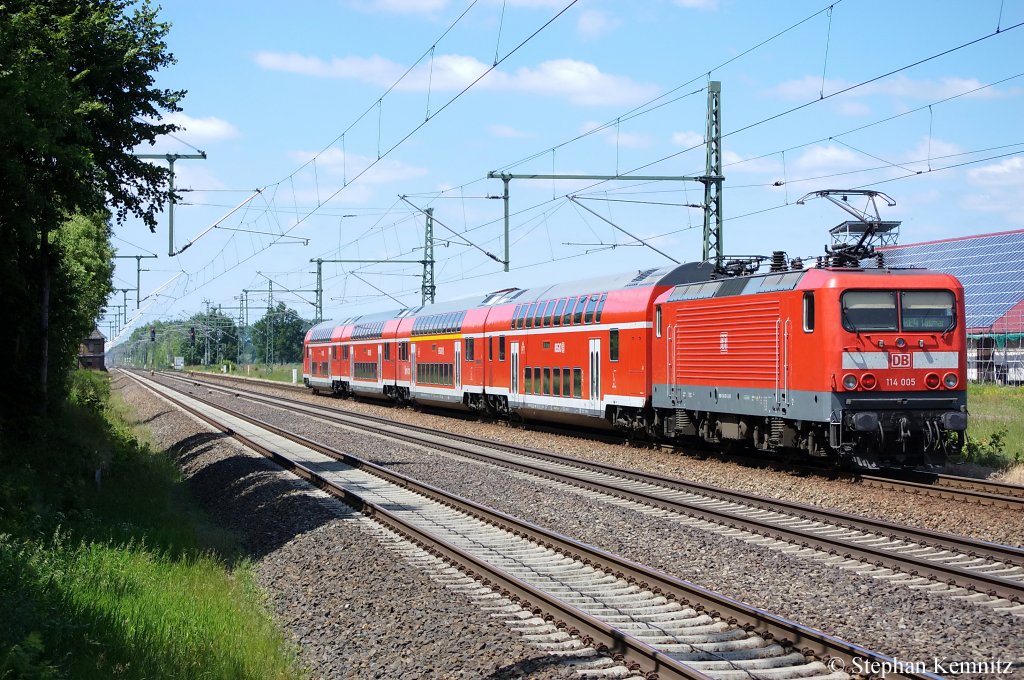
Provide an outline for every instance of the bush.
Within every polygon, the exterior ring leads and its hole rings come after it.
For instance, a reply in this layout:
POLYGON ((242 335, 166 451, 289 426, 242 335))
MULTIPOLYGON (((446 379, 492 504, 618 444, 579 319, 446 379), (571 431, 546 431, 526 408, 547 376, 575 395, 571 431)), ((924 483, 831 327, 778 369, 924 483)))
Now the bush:
MULTIPOLYGON (((1005 453, 1006 439, 1008 432, 1006 428, 1000 428, 985 438, 976 438, 966 437, 963 453, 966 461, 980 465, 1002 469, 1008 467, 1010 462, 1005 453)), ((1020 454, 1015 455, 1018 463, 1020 454)))
POLYGON ((110 396, 110 388, 109 375, 105 373, 83 369, 78 369, 71 374, 69 390, 69 401, 73 404, 86 407, 101 413, 110 396))

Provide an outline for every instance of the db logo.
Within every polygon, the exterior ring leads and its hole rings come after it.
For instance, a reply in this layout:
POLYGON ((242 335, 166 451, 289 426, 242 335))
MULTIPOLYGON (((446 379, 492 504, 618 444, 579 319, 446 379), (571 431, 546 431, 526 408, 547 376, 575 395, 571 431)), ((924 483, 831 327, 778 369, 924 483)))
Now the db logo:
POLYGON ((910 353, 890 353, 890 366, 893 368, 911 368, 912 358, 910 353))

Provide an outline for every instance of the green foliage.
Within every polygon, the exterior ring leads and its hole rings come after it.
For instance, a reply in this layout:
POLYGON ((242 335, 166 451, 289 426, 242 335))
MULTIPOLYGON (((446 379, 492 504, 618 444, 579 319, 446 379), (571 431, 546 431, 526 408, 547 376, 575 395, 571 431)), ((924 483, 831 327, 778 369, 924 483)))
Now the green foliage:
POLYGON ((26 422, 26 413, 48 403, 58 405, 61 399, 47 399, 48 393, 63 389, 75 347, 90 332, 110 289, 109 217, 112 212, 120 222, 133 214, 153 228, 167 198, 165 188, 168 169, 133 156, 132 149, 178 127, 156 122, 164 111, 176 111, 183 92, 156 88, 153 74, 174 62, 164 41, 169 26, 156 20, 156 12, 148 3, 125 0, 48 0, 1 0, 0 5, 0 178, 0 249, 0 288, 4 293, 7 358, 4 378, 19 389, 0 385, 0 416, 14 429, 26 422))
POLYGON ((978 457, 989 461, 987 465, 1002 468, 1013 462, 1024 460, 1024 390, 1020 387, 989 384, 980 385, 970 384, 968 390, 968 403, 969 417, 968 442, 965 447, 967 454, 971 456, 972 446, 976 447, 978 457))
POLYGON ((132 365, 143 367, 167 368, 173 365, 173 357, 182 356, 186 365, 204 364, 208 347, 210 364, 219 366, 237 357, 240 331, 233 318, 211 308, 210 313, 200 313, 183 320, 163 322, 159 321, 133 330, 128 342, 124 343, 122 350, 132 365), (189 331, 191 327, 195 329, 196 343, 191 345, 189 331), (156 330, 156 342, 150 342, 150 328, 156 330))
MULTIPOLYGON (((1005 468, 1010 464, 1005 455, 1005 442, 1007 434, 1007 430, 1003 428, 991 433, 987 438, 978 439, 968 436, 964 446, 964 456, 966 461, 980 465, 998 468, 1005 468)), ((1019 452, 1016 457, 1018 463, 1020 459, 1019 452)))
POLYGON ((255 359, 267 363, 293 363, 300 362, 302 358, 303 344, 306 332, 311 327, 312 323, 301 318, 296 311, 279 302, 272 310, 268 310, 264 317, 251 326, 251 339, 255 359))
POLYGON ((209 526, 190 499, 174 462, 137 441, 123 415, 126 406, 102 399, 110 391, 106 374, 81 371, 71 380, 72 403, 43 428, 39 439, 9 447, 0 484, 0 600, 4 623, 0 628, 0 679, 21 678, 287 678, 296 677, 294 657, 261 604, 260 594, 232 536, 209 526), (103 470, 99 484, 94 477, 96 468, 103 470))
POLYGON ((73 404, 86 407, 101 414, 110 398, 110 384, 108 375, 90 370, 76 370, 71 375, 69 390, 69 401, 73 404))

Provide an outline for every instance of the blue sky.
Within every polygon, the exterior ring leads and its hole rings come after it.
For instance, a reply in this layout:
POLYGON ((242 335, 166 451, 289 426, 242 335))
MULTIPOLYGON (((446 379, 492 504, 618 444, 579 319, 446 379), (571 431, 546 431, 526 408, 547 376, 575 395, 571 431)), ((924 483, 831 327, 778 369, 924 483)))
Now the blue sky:
MULTIPOLYGON (((483 252, 504 256, 499 181, 486 173, 695 175, 703 173, 708 80, 722 82, 724 251, 730 255, 768 254, 777 249, 802 257, 818 255, 844 213, 822 200, 795 204, 806 193, 821 189, 874 188, 890 194, 898 205, 883 208, 883 219, 902 220, 901 243, 1024 228, 1024 25, 1024 0, 878 2, 870 0, 760 2, 752 0, 343 0, 292 3, 227 1, 167 3, 159 16, 172 24, 167 43, 179 63, 158 75, 158 85, 189 90, 181 113, 169 117, 185 129, 138 153, 193 153, 202 148, 209 158, 176 162, 177 186, 183 190, 174 218, 175 251, 195 239, 185 252, 168 258, 166 213, 154 235, 137 221, 116 227, 114 244, 121 255, 158 254, 142 261, 140 310, 129 292, 131 325, 185 317, 212 303, 237 316, 238 296, 250 289, 250 321, 260 318, 271 279, 276 297, 311 319, 313 293, 315 282, 313 259, 422 259, 424 208, 434 208, 438 301, 509 287, 524 287, 672 263, 609 225, 606 219, 681 262, 700 259, 702 218, 703 187, 691 182, 512 180, 509 272, 483 252)), ((414 264, 323 264, 326 318, 419 304, 421 266, 414 264)), ((119 259, 115 287, 134 288, 136 260, 119 259)))

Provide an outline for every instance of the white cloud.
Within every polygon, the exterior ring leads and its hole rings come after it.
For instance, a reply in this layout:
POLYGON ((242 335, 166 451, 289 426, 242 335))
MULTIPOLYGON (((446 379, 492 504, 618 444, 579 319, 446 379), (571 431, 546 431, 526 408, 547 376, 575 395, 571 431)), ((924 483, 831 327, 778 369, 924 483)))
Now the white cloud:
POLYGON ((675 0, 675 4, 688 9, 712 10, 716 10, 719 4, 719 0, 675 0))
POLYGON ((352 8, 369 13, 378 12, 396 14, 430 14, 446 8, 450 0, 354 0, 348 3, 352 8))
POLYGON ((767 174, 770 181, 783 180, 783 168, 782 163, 772 158, 762 158, 748 159, 729 149, 724 149, 722 156, 723 172, 727 175, 734 173, 755 174, 767 174))
POLYGON ((1006 228, 1015 228, 1024 227, 1024 206, 1019 199, 1019 189, 1009 189, 1003 187, 990 187, 989 190, 978 193, 969 193, 960 200, 959 205, 966 209, 986 215, 983 222, 987 225, 986 230, 996 231, 1006 228), (1000 219, 1001 223, 995 220, 1000 219))
MULTIPOLYGON (((652 138, 646 134, 618 130, 613 126, 607 126, 596 133, 609 145, 633 149, 649 148, 654 145, 652 138)), ((580 133, 584 134, 602 128, 603 124, 595 121, 586 121, 580 127, 580 133)))
MULTIPOLYGON (((961 147, 953 143, 945 141, 939 138, 933 138, 929 141, 928 137, 923 137, 915 147, 902 155, 906 163, 919 162, 926 163, 929 158, 933 159, 961 153, 961 147)), ((952 161, 943 160, 941 164, 945 164, 952 161)))
POLYGON ((862 117, 871 113, 871 109, 865 103, 858 101, 843 100, 837 103, 835 108, 837 112, 842 115, 854 117, 862 117))
POLYGON ((601 38, 606 35, 619 26, 621 22, 606 12, 599 10, 584 10, 580 15, 577 21, 577 31, 584 38, 592 40, 601 38))
POLYGON ((979 186, 996 187, 1024 187, 1024 156, 1015 156, 993 164, 971 169, 967 174, 971 183, 979 186))
POLYGON ((192 117, 182 112, 173 112, 163 117, 161 122, 170 123, 180 126, 183 130, 177 134, 188 142, 199 143, 239 137, 239 131, 230 123, 222 119, 213 116, 201 118, 192 117))
POLYGON ((496 137, 517 139, 531 138, 536 136, 532 133, 520 130, 508 125, 500 124, 492 124, 489 128, 490 132, 496 137))
POLYGON ((524 67, 519 69, 513 74, 500 74, 493 86, 547 95, 566 96, 571 102, 581 105, 620 105, 640 103, 656 95, 658 87, 634 82, 630 78, 603 73, 596 65, 571 59, 561 59, 543 62, 533 69, 524 67))
POLYGON ((819 172, 823 171, 838 172, 867 168, 867 157, 848 148, 832 145, 816 145, 811 147, 799 156, 793 164, 794 168, 803 171, 812 171, 819 172))
POLYGON ((256 64, 266 69, 326 78, 353 78, 376 84, 390 84, 405 71, 400 65, 377 55, 369 58, 357 57, 334 58, 329 61, 296 53, 282 53, 262 51, 255 55, 256 64))
MULTIPOLYGON (((976 89, 985 84, 976 79, 951 76, 933 80, 917 80, 902 76, 898 76, 867 84, 844 93, 842 97, 861 97, 881 95, 929 101, 943 99, 976 89)), ((813 99, 819 96, 823 90, 826 96, 850 87, 856 83, 837 79, 826 79, 823 85, 820 77, 809 75, 802 78, 784 82, 768 90, 767 93, 784 99, 801 100, 813 99)), ((965 96, 972 98, 990 99, 1021 94, 1021 90, 990 87, 965 96)))
MULTIPOLYGON (((533 68, 523 67, 512 73, 496 70, 479 83, 479 87, 495 90, 516 91, 563 97, 578 105, 615 105, 634 104, 647 100, 657 93, 656 86, 634 82, 626 77, 603 73, 598 67, 590 63, 569 59, 545 61, 533 68)), ((334 58, 329 61, 299 54, 262 51, 255 55, 256 62, 263 68, 319 77, 350 78, 382 86, 390 86, 406 69, 399 64, 379 56, 334 58)), ((457 55, 439 55, 413 69, 395 88, 404 91, 460 91, 492 67, 472 57, 457 55)))
POLYGON ((703 134, 690 131, 673 132, 671 139, 672 144, 678 146, 688 148, 705 144, 705 139, 703 134))

